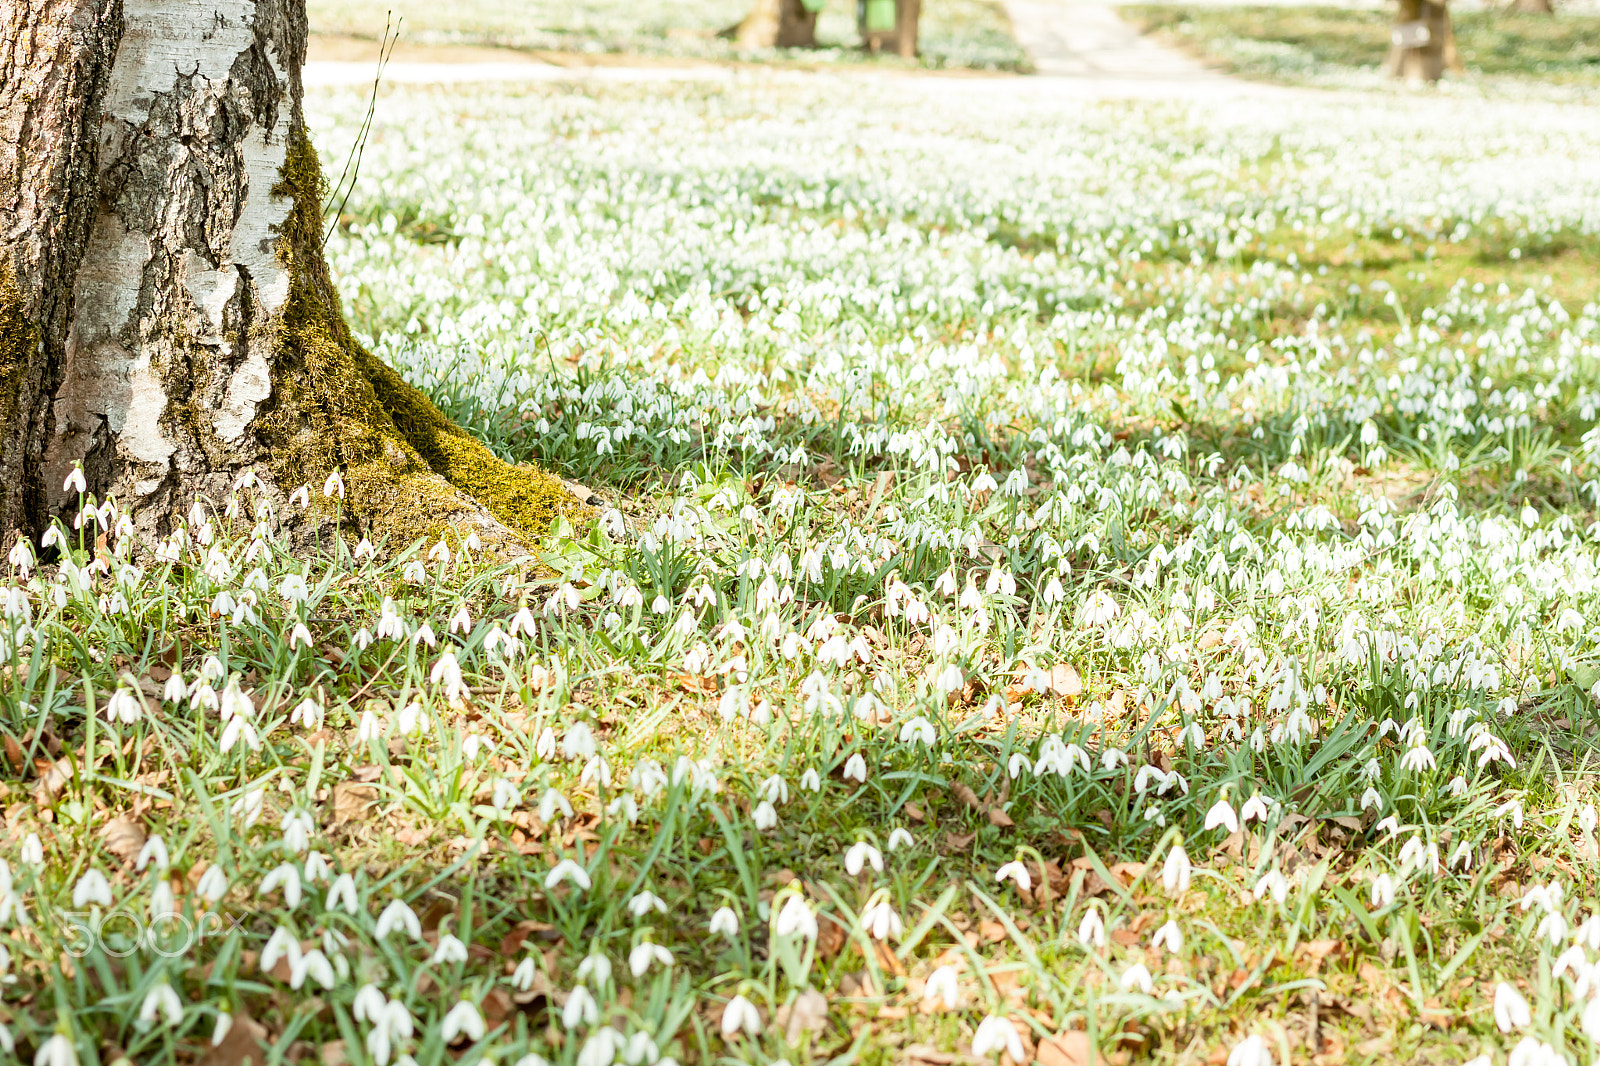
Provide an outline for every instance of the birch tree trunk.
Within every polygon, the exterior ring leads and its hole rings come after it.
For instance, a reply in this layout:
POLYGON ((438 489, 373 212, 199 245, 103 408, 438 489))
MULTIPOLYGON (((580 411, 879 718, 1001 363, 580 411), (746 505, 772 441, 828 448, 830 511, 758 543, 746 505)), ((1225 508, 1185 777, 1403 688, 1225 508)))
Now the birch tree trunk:
POLYGON ((1446 69, 1459 73, 1464 70, 1457 48, 1452 25, 1445 0, 1399 0, 1390 50, 1385 62, 1385 70, 1392 76, 1415 82, 1438 82, 1446 69))
POLYGON ((300 73, 308 40, 304 0, 0 0, 0 536, 38 535, 49 520, 78 504, 62 483, 80 463, 92 494, 115 498, 142 542, 164 537, 198 497, 219 505, 235 491, 292 519, 303 532, 327 524, 336 510, 363 533, 400 542, 455 529, 513 554, 570 503, 561 482, 533 469, 505 465, 356 343, 348 329, 322 253, 324 181, 304 124, 300 73), (323 480, 338 469, 347 485, 344 502, 322 499, 323 480), (287 505, 296 488, 310 482, 312 503, 303 513, 287 505))

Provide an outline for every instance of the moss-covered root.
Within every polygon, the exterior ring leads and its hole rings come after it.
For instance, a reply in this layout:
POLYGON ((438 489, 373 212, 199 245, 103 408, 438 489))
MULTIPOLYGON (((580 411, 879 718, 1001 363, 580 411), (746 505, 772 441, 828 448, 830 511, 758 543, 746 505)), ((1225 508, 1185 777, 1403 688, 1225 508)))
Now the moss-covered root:
POLYGON ((21 453, 26 443, 20 436, 24 431, 19 415, 22 387, 40 344, 40 331, 24 314, 22 295, 12 275, 8 255, 0 249, 0 532, 21 519, 15 506, 19 486, 11 483, 21 479, 21 453))
POLYGON ((536 468, 505 463, 443 415, 434 404, 356 342, 346 324, 321 251, 323 180, 314 150, 302 130, 293 138, 276 192, 295 201, 277 250, 290 271, 291 289, 282 317, 270 324, 261 340, 275 349, 274 394, 260 421, 261 436, 278 483, 289 486, 313 481, 342 469, 347 488, 346 509, 370 535, 397 546, 454 529, 461 536, 469 529, 500 555, 523 555, 543 538, 557 513, 579 517, 585 510, 556 478, 536 468))

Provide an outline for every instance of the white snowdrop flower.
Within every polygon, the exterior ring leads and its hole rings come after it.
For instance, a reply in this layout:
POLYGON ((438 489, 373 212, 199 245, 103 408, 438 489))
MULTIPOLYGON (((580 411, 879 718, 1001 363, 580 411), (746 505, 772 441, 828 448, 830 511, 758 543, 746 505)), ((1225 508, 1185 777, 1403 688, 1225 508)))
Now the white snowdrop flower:
POLYGON ((1089 950, 1104 947, 1106 943, 1106 932, 1103 920, 1097 909, 1090 907, 1086 912, 1078 927, 1077 938, 1081 946, 1089 950))
POLYGON ((713 913, 708 926, 709 932, 713 935, 721 935, 729 939, 737 937, 739 930, 739 920, 737 915, 731 908, 724 906, 713 913))
POLYGON ((262 974, 270 973, 277 965, 280 960, 287 960, 292 968, 300 961, 302 952, 299 943, 285 926, 280 925, 275 930, 258 958, 257 967, 262 974))
POLYGON ((1163 887, 1168 894, 1180 894, 1188 889, 1192 874, 1192 867, 1188 856, 1181 844, 1173 844, 1164 861, 1162 871, 1163 887))
POLYGON ((358 560, 375 558, 375 549, 369 539, 363 537, 357 545, 353 553, 354 558, 358 560))
POLYGON ((540 821, 550 824, 554 819, 555 814, 558 809, 566 819, 574 816, 574 810, 570 803, 564 795, 553 787, 547 789, 541 796, 537 811, 540 821))
POLYGON ((160 835, 151 835, 146 841, 139 852, 135 861, 135 869, 141 872, 145 870, 146 866, 153 862, 156 871, 165 871, 170 864, 169 854, 163 839, 160 835))
POLYGON ((66 477, 62 489, 63 493, 73 493, 81 495, 86 493, 86 483, 81 466, 75 463, 73 468, 66 477))
POLYGON ((376 986, 369 983, 361 987, 357 992, 352 1003, 352 1014, 356 1021, 369 1021, 376 1024, 383 1018, 388 1001, 382 992, 376 986))
POLYGON ((1252 819, 1265 823, 1269 814, 1269 810, 1265 801, 1259 794, 1247 800, 1241 808, 1239 813, 1241 824, 1248 824, 1252 819))
POLYGON ((359 909, 356 888, 353 878, 349 873, 343 873, 334 879, 324 902, 324 909, 331 911, 342 905, 347 914, 355 915, 359 909))
POLYGON ((643 941, 632 949, 629 956, 629 970, 635 978, 643 976, 654 963, 670 967, 673 962, 673 955, 668 949, 648 941, 643 941))
POLYGON ((302 888, 298 869, 293 864, 285 863, 276 867, 268 873, 259 886, 257 896, 264 896, 281 887, 285 904, 292 910, 298 907, 302 896, 302 888))
POLYGON ((1386 907, 1393 904, 1396 891, 1396 886, 1392 877, 1388 873, 1383 873, 1374 878, 1369 891, 1369 904, 1374 907, 1386 907))
POLYGON ((1225 1066, 1278 1066, 1266 1042, 1260 1035, 1252 1035, 1234 1046, 1230 1051, 1225 1066))
POLYGON ((1151 941, 1152 948, 1159 950, 1163 948, 1168 951, 1175 954, 1180 953, 1182 949, 1183 939, 1181 931, 1175 921, 1170 920, 1157 930, 1151 941))
POLYGON ((461 1000, 446 1015, 443 1021, 441 1035, 444 1043, 450 1044, 462 1035, 475 1042, 484 1038, 485 1022, 477 1007, 468 1001, 461 1000))
MULTIPOLYGON (((649 1033, 641 1030, 634 1033, 629 1037, 623 1053, 623 1060, 630 1066, 649 1066, 656 1063, 660 1057, 659 1049, 649 1033)), ((780 1066, 777 1061, 769 1066, 780 1066)))
POLYGON ((291 960, 291 973, 289 982, 291 989, 298 990, 306 984, 310 978, 327 990, 334 986, 336 979, 331 963, 320 949, 314 949, 305 953, 297 959, 291 960))
POLYGON ((1220 799, 1210 808, 1205 818, 1204 827, 1207 831, 1220 827, 1225 828, 1230 834, 1238 831, 1239 826, 1238 817, 1233 807, 1224 799, 1220 799))
POLYGON ((815 939, 818 933, 816 917, 809 906, 798 895, 791 895, 779 912, 775 925, 775 934, 779 936, 797 935, 807 939, 815 939))
POLYGON ((24 840, 20 853, 20 861, 24 864, 37 867, 42 865, 44 861, 44 855, 41 841, 37 833, 30 832, 24 840))
POLYGON ((848 848, 844 858, 845 869, 850 876, 858 876, 866 865, 870 865, 872 869, 879 872, 883 871, 883 860, 880 852, 869 844, 859 841, 848 848))
POLYGON ((550 891, 564 882, 571 882, 578 890, 588 891, 591 887, 591 880, 586 870, 572 859, 563 859, 550 870, 545 879, 545 888, 550 891))
POLYGON ((135 693, 126 688, 119 688, 107 702, 105 713, 108 721, 120 721, 124 724, 132 725, 141 718, 143 713, 142 703, 135 693))
POLYGON ((902 727, 899 734, 899 741, 904 744, 919 740, 923 745, 931 747, 936 742, 937 734, 935 728, 932 723, 922 716, 917 716, 906 722, 902 727))
POLYGON ((637 894, 630 899, 628 905, 629 912, 636 918, 643 918, 653 910, 663 914, 668 911, 665 902, 659 897, 647 890, 637 894))
POLYGON ((228 719, 219 741, 219 750, 225 754, 242 741, 251 751, 260 751, 262 744, 256 729, 244 716, 240 715, 228 719))
POLYGON ((108 907, 112 905, 111 887, 108 880, 100 870, 91 867, 80 877, 75 886, 72 897, 74 908, 80 911, 86 909, 91 902, 108 907))
POLYGON ((554 756, 557 744, 553 730, 547 726, 540 732, 535 745, 535 754, 542 760, 548 761, 554 756))
POLYGON ((533 988, 538 972, 532 957, 528 956, 521 960, 513 972, 511 979, 512 985, 520 991, 528 991, 533 988))
POLYGON ((921 999, 925 1003, 942 1003, 945 1010, 960 1010, 965 1002, 960 990, 958 973, 952 966, 944 965, 935 969, 926 980, 921 999))
POLYGON ((1000 883, 1008 879, 1012 880, 1020 891, 1026 892, 1030 890, 1032 885, 1032 878, 1026 866, 1021 861, 1014 861, 1001 865, 995 872, 995 880, 1000 883))
POLYGON ((214 863, 207 867, 196 886, 195 892, 200 898, 213 903, 219 901, 227 894, 229 887, 228 881, 219 864, 214 863))
POLYGON ((340 472, 336 469, 328 475, 323 487, 323 498, 331 498, 344 499, 345 493, 345 484, 340 472))
POLYGON ((887 848, 891 853, 901 847, 914 846, 914 839, 911 833, 903 827, 896 827, 890 834, 887 841, 887 848))
MULTIPOLYGON (((79 1060, 73 1044, 69 1038, 60 1033, 54 1033, 42 1043, 35 1055, 34 1066, 78 1066, 79 1060)), ((80 482, 82 473, 75 470, 80 482)))
POLYGON ((315 699, 308 697, 300 702, 290 714, 290 725, 300 725, 307 729, 314 729, 320 726, 323 715, 322 709, 315 699))
POLYGON ((773 828, 778 824, 778 816, 776 810, 770 801, 763 799, 752 811, 752 821, 757 829, 763 831, 773 828))
POLYGON ((1124 991, 1130 991, 1136 988, 1145 995, 1152 995, 1154 989, 1152 976, 1147 968, 1141 963, 1136 963, 1123 972, 1119 979, 1119 987, 1124 991))
POLYGON ((577 981, 586 982, 596 988, 601 988, 610 980, 612 973, 612 964, 606 956, 596 953, 591 953, 580 962, 575 974, 577 981))
POLYGON ((234 1024, 231 1014, 219 1011, 213 1026, 211 1037, 211 1046, 215 1048, 221 1045, 234 1024))
POLYGON ((1496 1025, 1502 1033, 1508 1033, 1515 1029, 1522 1029, 1531 1024, 1531 1009, 1525 998, 1512 986, 1505 982, 1499 982, 1495 989, 1493 1003, 1493 1015, 1496 1025))
POLYGON ((174 1027, 181 1023, 183 1016, 183 1007, 177 995, 168 982, 163 980, 155 983, 146 994, 142 1002, 139 1013, 140 1022, 149 1026, 159 1019, 167 1027, 174 1027))
POLYGON ((490 805, 500 812, 507 812, 513 810, 521 804, 523 798, 520 792, 513 783, 504 778, 497 778, 494 784, 490 805))
POLYGON ((1285 901, 1290 886, 1288 881, 1280 871, 1274 868, 1263 875, 1256 883, 1252 892, 1252 897, 1255 902, 1260 902, 1270 896, 1276 903, 1281 904, 1285 901))
POLYGON ((820 792, 821 788, 821 780, 820 775, 815 768, 808 768, 802 775, 799 783, 801 788, 814 792, 820 792))
POLYGON ((730 1040, 741 1034, 752 1038, 760 1034, 762 1026, 759 1010, 751 1002, 742 995, 735 995, 725 1006, 721 1017, 720 1028, 724 1038, 730 1040))
POLYGON ((621 1033, 609 1026, 604 1026, 595 1031, 584 1043, 577 1055, 576 1066, 612 1066, 618 1051, 627 1043, 621 1033))
POLYGON ((986 1058, 998 1052, 1005 1053, 1015 1065, 1027 1061, 1020 1037, 1011 1021, 1004 1017, 991 1015, 984 1018, 975 1032, 972 1043, 972 1054, 979 1058, 986 1058))
POLYGON ((435 950, 429 960, 431 965, 439 965, 451 963, 464 962, 468 960, 468 951, 466 946, 460 939, 446 932, 439 937, 435 950))
POLYGON ((845 781, 854 780, 864 784, 867 778, 867 770, 865 761, 861 753, 857 752, 851 755, 846 761, 843 773, 843 777, 845 781))
POLYGON ((1530 1036, 1522 1038, 1507 1057, 1507 1066, 1571 1066, 1568 1057, 1553 1046, 1530 1036))
POLYGON ((903 934, 903 922, 891 904, 886 900, 882 900, 876 904, 865 909, 861 915, 862 926, 875 940, 900 939, 903 934))
POLYGON ((596 741, 592 731, 586 722, 578 721, 571 726, 563 738, 561 748, 563 756, 569 760, 584 761, 594 756, 597 750, 596 741))
POLYGON ((414 940, 422 940, 422 931, 420 921, 414 911, 403 900, 395 899, 381 912, 375 927, 374 936, 380 940, 385 939, 394 932, 404 932, 414 940))
POLYGON ((1585 1035, 1593 1041, 1600 1041, 1600 996, 1592 996, 1586 1002, 1581 1015, 1581 1028, 1585 1035))

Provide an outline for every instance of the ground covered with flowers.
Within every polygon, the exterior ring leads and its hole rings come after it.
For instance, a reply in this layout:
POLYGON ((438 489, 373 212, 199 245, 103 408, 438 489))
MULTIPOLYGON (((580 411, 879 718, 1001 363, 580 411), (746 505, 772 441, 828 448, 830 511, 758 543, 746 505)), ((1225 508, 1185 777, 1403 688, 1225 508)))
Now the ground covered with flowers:
MULTIPOLYGON (((352 320, 382 354, 502 453, 559 470, 589 502, 591 517, 557 522, 534 565, 500 565, 455 538, 413 545, 326 542, 312 557, 291 555, 251 485, 192 511, 166 542, 134 545, 107 500, 9 556, 0 594, 5 839, 0 848, 0 1046, 39 1064, 97 1063, 807 1064, 1126 1063, 1591 1062, 1600 1030, 1593 745, 1600 666, 1600 276, 1600 119, 1591 107, 1388 96, 1087 105, 1026 83, 758 75, 716 84, 388 92, 329 254, 352 320)), ((354 93, 312 99, 316 135, 335 174, 366 109, 354 93)), ((291 507, 339 508, 339 472, 317 471, 291 507)))

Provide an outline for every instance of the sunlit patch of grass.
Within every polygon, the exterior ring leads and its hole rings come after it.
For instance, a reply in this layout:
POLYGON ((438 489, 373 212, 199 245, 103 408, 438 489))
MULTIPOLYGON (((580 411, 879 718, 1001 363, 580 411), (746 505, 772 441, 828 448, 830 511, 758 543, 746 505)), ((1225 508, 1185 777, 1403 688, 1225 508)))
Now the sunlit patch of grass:
MULTIPOLYGON (((1118 9, 1143 30, 1177 42, 1236 73, 1273 80, 1294 81, 1374 70, 1383 62, 1390 45, 1393 17, 1389 10, 1303 6, 1271 7, 1187 7, 1180 5, 1136 5, 1118 9)), ((1531 15, 1502 11, 1464 11, 1451 13, 1460 57, 1470 74, 1593 86, 1600 78, 1600 17, 1591 14, 1531 15)))

